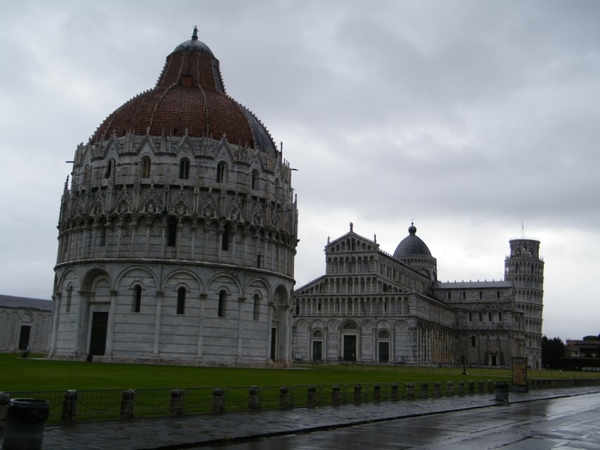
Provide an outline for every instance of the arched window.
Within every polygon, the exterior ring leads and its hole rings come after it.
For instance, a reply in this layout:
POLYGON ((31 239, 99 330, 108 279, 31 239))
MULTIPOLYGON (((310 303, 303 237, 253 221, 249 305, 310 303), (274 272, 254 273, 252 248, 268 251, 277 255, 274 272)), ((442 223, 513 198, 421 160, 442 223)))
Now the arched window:
POLYGON ((259 174, 257 170, 253 170, 251 176, 251 188, 254 190, 258 188, 258 180, 259 174))
POLYGON ((389 337, 389 332, 386 330, 380 330, 378 334, 378 337, 382 339, 388 339, 389 337))
POLYGON ((176 246, 177 238, 177 220, 174 218, 170 218, 167 223, 167 246, 171 247, 176 246))
POLYGON ((225 162, 219 162, 217 166, 217 173, 216 180, 219 184, 225 182, 226 175, 226 171, 227 167, 225 162))
POLYGON ((226 305, 227 293, 224 289, 219 292, 218 309, 218 317, 225 317, 226 315, 226 305))
POLYGON ((189 179, 190 162, 187 158, 183 158, 180 162, 179 167, 179 178, 182 179, 189 179))
POLYGON ((475 336, 471 336, 470 341, 471 347, 476 347, 477 345, 477 341, 475 336))
POLYGON ((108 179, 113 175, 115 163, 115 160, 111 158, 108 161, 105 172, 105 178, 108 179))
POLYGON ((72 300, 73 286, 71 285, 69 285, 67 289, 67 296, 65 308, 65 312, 68 313, 70 312, 72 300))
POLYGON ((350 322, 344 326, 344 329, 348 329, 346 330, 353 329, 357 329, 356 323, 350 322))
POLYGON ((106 246, 106 240, 107 230, 106 221, 107 220, 103 219, 99 222, 99 230, 98 228, 99 234, 99 246, 102 247, 106 246))
POLYGON ((317 338, 321 338, 323 337, 322 333, 323 332, 319 330, 315 330, 313 333, 313 337, 317 338))
POLYGON ((229 251, 230 231, 230 227, 226 225, 223 230, 221 238, 221 250, 225 251, 229 251))
POLYGON ((151 160, 149 156, 143 156, 141 160, 141 177, 144 178, 149 178, 151 175, 151 160))
POLYGON ((177 291, 177 309, 176 313, 179 314, 185 314, 186 291, 186 287, 179 287, 177 291))
POLYGON ((135 285, 133 291, 133 297, 132 312, 140 312, 141 308, 142 291, 142 287, 139 285, 135 285))
POLYGON ((254 294, 253 298, 254 302, 253 307, 253 320, 258 321, 260 316, 260 299, 259 294, 254 294))

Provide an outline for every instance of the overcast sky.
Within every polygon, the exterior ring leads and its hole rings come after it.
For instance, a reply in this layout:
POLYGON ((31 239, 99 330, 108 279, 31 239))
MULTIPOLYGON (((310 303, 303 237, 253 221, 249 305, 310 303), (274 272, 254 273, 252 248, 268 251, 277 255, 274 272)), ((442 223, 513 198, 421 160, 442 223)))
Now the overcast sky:
POLYGON ((284 156, 295 169, 293 182, 298 198, 300 225, 296 272, 297 288, 324 273, 324 249, 328 236, 334 239, 346 233, 351 221, 355 232, 372 239, 375 233, 382 249, 392 254, 412 221, 438 261, 439 280, 502 280, 509 239, 524 236, 541 240, 541 254, 545 260, 544 335, 565 339, 600 333, 600 301, 597 286, 600 269, 600 151, 600 1, 472 1, 468 0, 318 1, 199 1, 25 1, 0 1, 0 154, 2 158, 0 236, 0 294, 50 299, 57 246, 57 225, 61 193, 77 144, 88 140, 105 117, 130 98, 154 86, 167 56, 199 26, 199 37, 218 58, 228 94, 254 112, 269 129, 276 143, 284 142, 284 156))

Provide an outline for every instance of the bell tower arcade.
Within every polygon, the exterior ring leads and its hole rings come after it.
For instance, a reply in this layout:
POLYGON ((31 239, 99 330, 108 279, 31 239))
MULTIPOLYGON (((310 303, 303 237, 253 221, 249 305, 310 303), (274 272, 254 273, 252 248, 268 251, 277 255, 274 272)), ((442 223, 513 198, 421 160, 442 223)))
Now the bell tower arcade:
POLYGON ((510 240, 510 254, 505 261, 505 280, 513 283, 515 291, 515 298, 517 306, 524 314, 523 330, 525 338, 525 351, 529 367, 536 369, 541 368, 542 315, 543 311, 543 284, 544 262, 539 255, 540 241, 531 239, 521 238, 510 240))

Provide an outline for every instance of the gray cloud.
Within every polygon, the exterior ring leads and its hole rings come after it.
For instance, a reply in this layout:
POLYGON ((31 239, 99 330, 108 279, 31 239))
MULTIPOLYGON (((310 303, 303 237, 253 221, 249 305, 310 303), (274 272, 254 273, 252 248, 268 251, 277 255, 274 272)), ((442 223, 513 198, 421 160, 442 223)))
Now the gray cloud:
POLYGON ((228 94, 257 113, 277 142, 284 141, 284 155, 296 169, 294 183, 300 206, 300 239, 296 276, 300 285, 324 272, 323 251, 327 236, 336 237, 346 232, 350 220, 358 232, 369 237, 376 233, 384 251, 393 252, 412 219, 437 259, 441 279, 501 278, 509 238, 521 235, 521 221, 527 233, 542 240, 542 253, 546 259, 546 305, 544 333, 565 338, 600 332, 593 318, 600 314, 591 284, 597 265, 600 181, 596 173, 600 157, 596 147, 600 141, 598 101, 600 96, 599 3, 591 2, 545 1, 516 2, 440 1, 316 1, 130 2, 26 1, 0 4, 0 153, 4 160, 0 199, 5 211, 0 220, 0 244, 5 261, 0 264, 0 280, 5 294, 47 297, 51 294, 59 199, 76 145, 88 139, 104 118, 128 99, 154 86, 167 55, 181 42, 188 39, 194 25, 220 61, 228 94), (571 315, 574 301, 584 314, 571 315))

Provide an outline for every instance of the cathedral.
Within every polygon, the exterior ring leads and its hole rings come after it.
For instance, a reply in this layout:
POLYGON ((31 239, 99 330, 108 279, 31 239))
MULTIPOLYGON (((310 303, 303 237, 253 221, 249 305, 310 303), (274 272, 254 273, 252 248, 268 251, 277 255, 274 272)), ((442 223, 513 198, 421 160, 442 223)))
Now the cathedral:
POLYGON ((423 365, 510 366, 512 356, 526 357, 530 367, 540 367, 544 264, 539 255, 539 240, 511 239, 503 281, 445 283, 438 281, 437 262, 412 225, 392 255, 381 250, 377 242, 354 233, 352 224, 347 234, 326 243, 326 274, 294 291, 294 262, 298 240, 297 200, 291 185, 292 170, 263 124, 253 113, 226 93, 218 59, 198 37, 195 28, 191 39, 178 45, 167 57, 155 87, 127 101, 104 119, 87 143, 76 146, 71 174, 64 187, 58 222, 58 250, 53 293, 53 307, 48 357, 57 359, 267 367, 287 367, 295 360, 342 361, 423 365))
POLYGON ((297 240, 297 203, 291 184, 291 170, 264 125, 251 111, 226 94, 219 63, 209 47, 200 41, 195 28, 191 39, 177 46, 167 57, 156 86, 127 101, 103 121, 86 144, 80 144, 75 151, 70 183, 65 184, 59 216, 58 252, 53 295, 54 307, 48 357, 108 361, 267 366, 285 366, 290 364, 293 277, 297 240))
POLYGON ((408 230, 408 235, 400 242, 392 255, 381 250, 377 241, 358 235, 351 224, 349 232, 325 245, 326 274, 295 290, 292 348, 293 357, 297 360, 433 365, 510 366, 513 357, 526 357, 528 367, 541 368, 541 354, 544 264, 539 255, 540 241, 522 238, 510 240, 510 253, 505 260, 504 281, 438 282, 437 263, 425 242, 416 235, 417 229, 412 223, 408 230))

